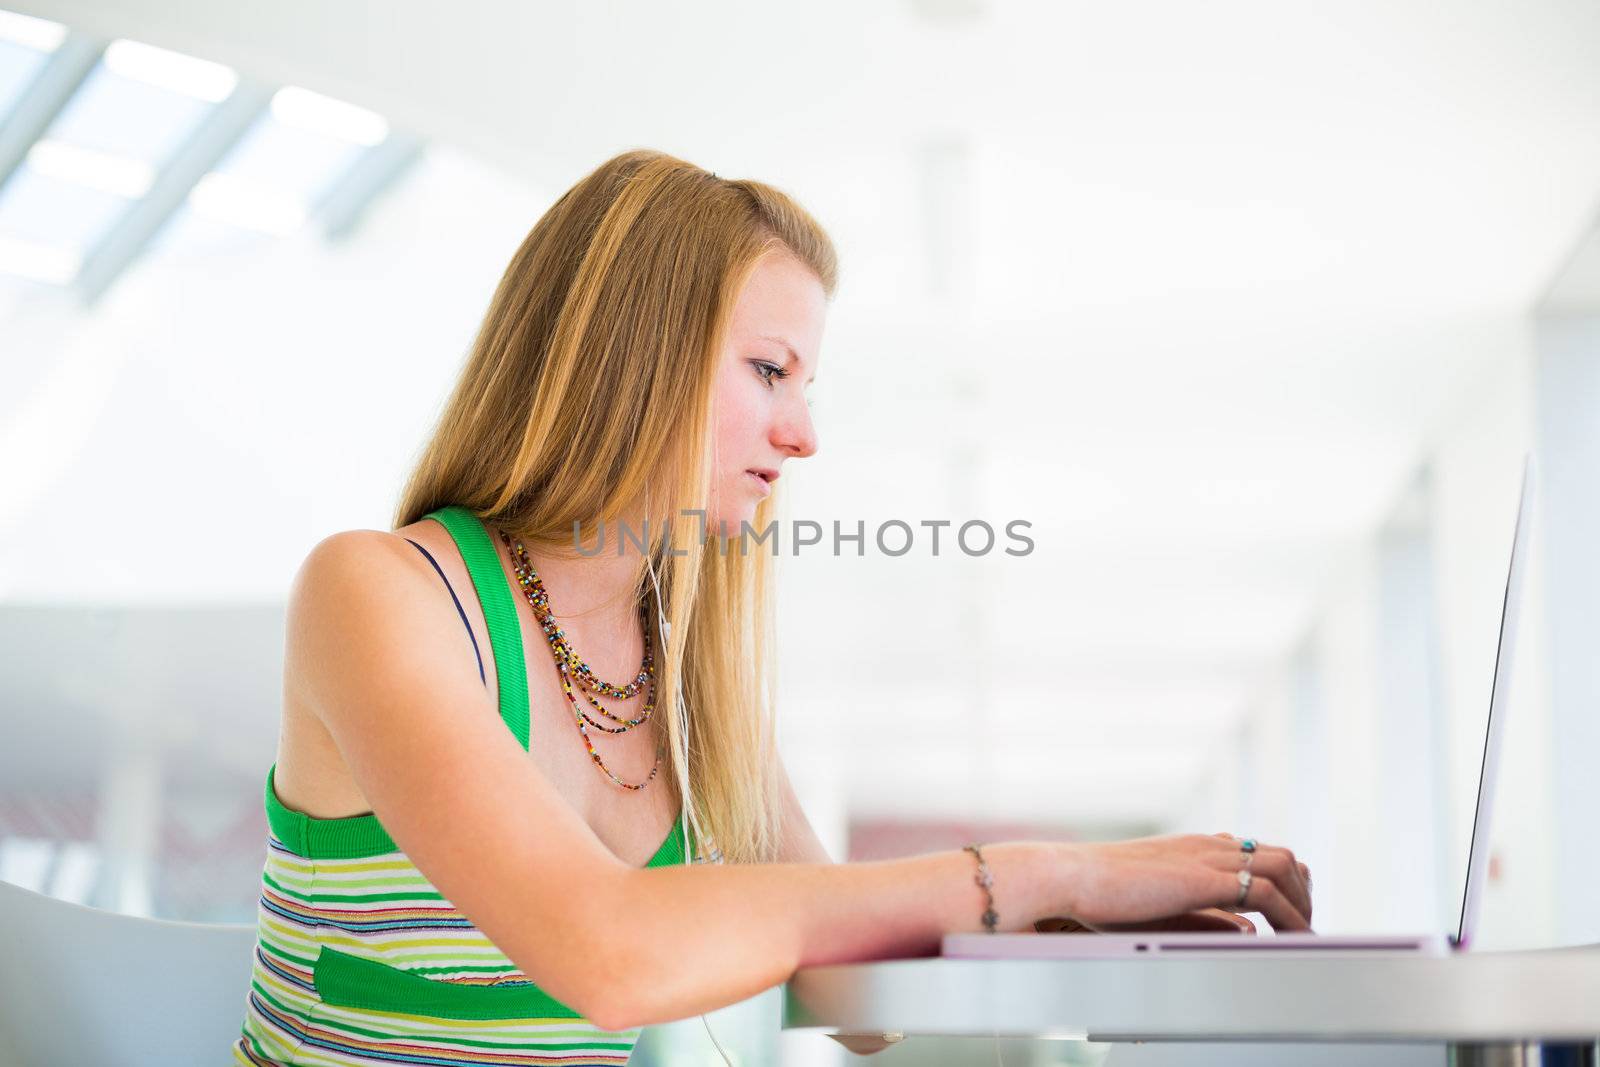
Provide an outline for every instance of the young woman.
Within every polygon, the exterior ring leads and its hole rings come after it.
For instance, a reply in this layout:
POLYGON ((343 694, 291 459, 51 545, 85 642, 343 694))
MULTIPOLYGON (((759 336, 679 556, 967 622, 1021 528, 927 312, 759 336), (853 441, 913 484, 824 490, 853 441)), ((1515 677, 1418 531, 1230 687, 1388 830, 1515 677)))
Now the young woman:
POLYGON ((236 1062, 248 1064, 624 1063, 643 1025, 686 1017, 745 999, 810 965, 934 953, 944 932, 1163 923, 1250 926, 1235 911, 1261 911, 1279 929, 1306 929, 1311 912, 1307 873, 1287 850, 1197 834, 1093 845, 1015 841, 884 862, 832 865, 800 808, 772 743, 770 551, 741 551, 716 533, 765 528, 784 463, 814 454, 818 444, 806 403, 837 269, 830 239, 798 204, 766 184, 724 179, 668 155, 638 150, 611 159, 573 187, 536 224, 504 273, 463 372, 406 488, 393 532, 346 531, 318 543, 301 566, 290 595, 281 742, 265 791, 271 833, 259 913, 260 938, 236 1062))

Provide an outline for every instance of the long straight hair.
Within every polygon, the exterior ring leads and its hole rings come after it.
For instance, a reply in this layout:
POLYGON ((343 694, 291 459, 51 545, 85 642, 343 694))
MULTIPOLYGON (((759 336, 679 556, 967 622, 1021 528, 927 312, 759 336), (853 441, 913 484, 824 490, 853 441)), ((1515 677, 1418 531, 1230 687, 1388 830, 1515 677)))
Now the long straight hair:
MULTIPOLYGON (((702 853, 716 847, 729 862, 763 862, 777 853, 780 812, 774 730, 772 559, 766 552, 721 552, 685 514, 707 508, 713 475, 714 382, 734 303, 760 258, 783 251, 810 267, 830 298, 836 286, 836 257, 830 238, 812 216, 785 193, 757 181, 725 179, 662 152, 639 150, 616 155, 578 182, 538 220, 513 257, 498 285, 459 379, 404 489, 393 525, 406 526, 438 507, 455 504, 547 553, 570 554, 605 527, 642 517, 671 639, 657 655, 656 708, 665 711, 668 765, 702 853)), ((755 526, 764 530, 775 514, 775 496, 756 507, 755 526)), ((646 569, 641 562, 634 589, 636 599, 645 595, 646 569)))

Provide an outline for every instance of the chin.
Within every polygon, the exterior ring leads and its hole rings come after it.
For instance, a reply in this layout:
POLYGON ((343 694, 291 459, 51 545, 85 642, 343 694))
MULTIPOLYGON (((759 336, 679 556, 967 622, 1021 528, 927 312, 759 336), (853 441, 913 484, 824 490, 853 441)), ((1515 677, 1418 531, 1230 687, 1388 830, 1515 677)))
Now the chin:
POLYGON ((746 507, 726 509, 708 515, 708 530, 713 536, 721 532, 725 525, 728 538, 738 538, 745 522, 754 527, 756 507, 753 503, 746 507))
POLYGON ((759 501, 747 492, 742 493, 725 491, 714 495, 707 509, 707 531, 709 535, 717 535, 725 523, 729 537, 737 538, 742 528, 741 523, 749 522, 753 527, 759 501))

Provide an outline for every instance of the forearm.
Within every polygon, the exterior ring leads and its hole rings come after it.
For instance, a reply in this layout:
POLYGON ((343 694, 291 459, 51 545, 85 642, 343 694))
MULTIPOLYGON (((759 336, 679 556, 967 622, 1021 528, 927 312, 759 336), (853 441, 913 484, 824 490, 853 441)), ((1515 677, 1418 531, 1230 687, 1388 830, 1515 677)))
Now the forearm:
MULTIPOLYGON (((944 933, 981 931, 986 896, 974 880, 976 864, 972 854, 957 850, 889 861, 831 865, 793 864, 699 866, 630 870, 613 886, 612 922, 602 943, 611 984, 610 1002, 597 1004, 617 1029, 679 1019, 737 1002, 788 979, 801 966, 936 954, 944 933)), ((1034 920, 1063 911, 1070 856, 1066 848, 1035 842, 1012 842, 982 847, 994 879, 993 891, 1001 931, 1029 930, 1034 920)))

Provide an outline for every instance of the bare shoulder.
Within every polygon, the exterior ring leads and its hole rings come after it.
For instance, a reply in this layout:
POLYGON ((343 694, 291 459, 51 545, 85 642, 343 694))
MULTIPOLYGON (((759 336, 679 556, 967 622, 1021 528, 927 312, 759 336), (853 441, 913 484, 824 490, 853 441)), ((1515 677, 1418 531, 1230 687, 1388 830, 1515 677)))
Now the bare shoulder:
MULTIPOLYGON (((310 550, 295 574, 288 602, 286 648, 287 686, 303 681, 309 688, 301 694, 312 697, 322 683, 381 672, 385 664, 435 662, 442 678, 458 677, 481 691, 481 681, 458 654, 454 631, 460 624, 452 612, 442 612, 437 580, 426 558, 412 547, 403 533, 361 529, 337 532, 324 538, 310 550)), ((319 713, 327 709, 320 701, 314 701, 319 713)))
POLYGON ((427 558, 413 547, 419 545, 437 557, 443 549, 452 546, 450 535, 436 522, 424 519, 391 532, 368 529, 352 529, 331 534, 315 544, 298 568, 291 590, 291 607, 301 595, 325 595, 378 583, 387 585, 417 581, 425 585, 437 581, 427 558))
POLYGON ((365 529, 355 529, 332 533, 314 545, 295 574, 290 597, 291 606, 308 596, 313 598, 357 585, 401 578, 417 571, 408 556, 420 558, 408 545, 402 533, 365 529))
POLYGON ((417 565, 421 557, 399 535, 375 530, 347 530, 325 537, 310 550, 293 577, 288 600, 286 646, 286 684, 293 689, 296 683, 328 672, 330 668, 350 666, 343 660, 361 653, 372 642, 374 625, 383 625, 388 640, 422 636, 393 615, 419 604, 416 594, 424 576, 417 565))
MULTIPOLYGON (((372 687, 358 682, 392 673, 386 664, 416 662, 438 630, 454 620, 437 620, 438 606, 427 583, 434 580, 423 557, 400 534, 374 530, 347 530, 327 536, 310 550, 295 574, 290 591, 286 622, 283 702, 275 785, 281 800, 292 808, 320 817, 338 817, 372 810, 337 743, 334 727, 373 710, 372 687)), ((452 664, 439 664, 447 673, 452 664)))

